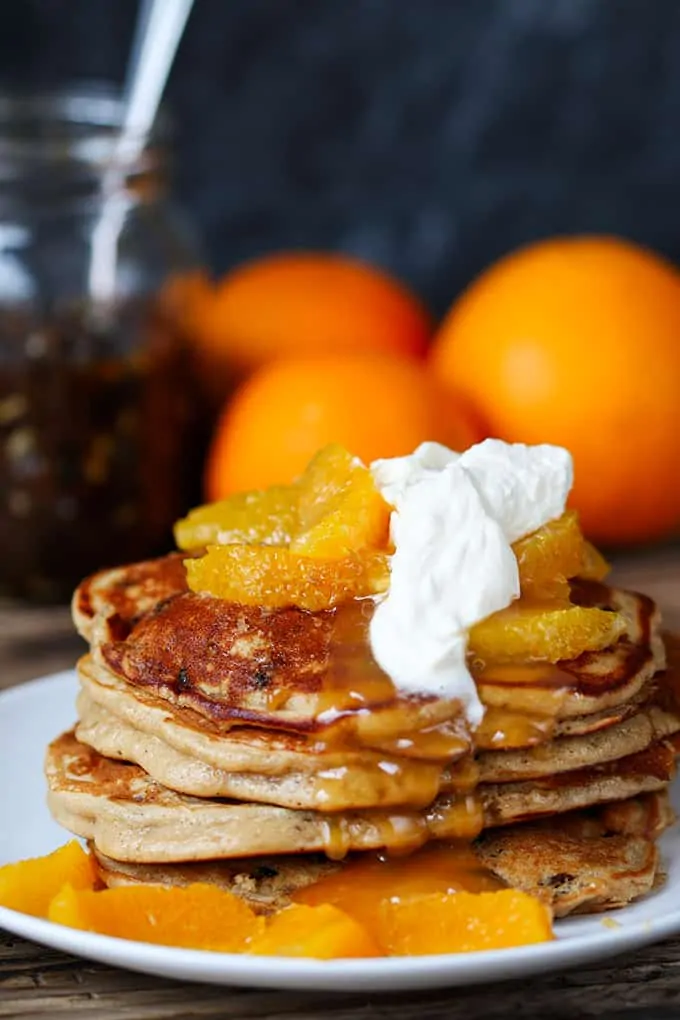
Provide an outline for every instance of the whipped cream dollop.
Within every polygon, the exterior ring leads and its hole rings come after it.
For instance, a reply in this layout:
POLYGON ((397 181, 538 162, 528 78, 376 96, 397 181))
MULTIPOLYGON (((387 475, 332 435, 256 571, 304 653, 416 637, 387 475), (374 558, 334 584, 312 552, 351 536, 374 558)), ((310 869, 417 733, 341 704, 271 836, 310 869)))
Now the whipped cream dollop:
POLYGON ((389 591, 379 600, 370 625, 370 641, 374 658, 399 689, 414 693, 426 693, 460 701, 471 726, 480 724, 484 711, 466 660, 469 629, 491 614, 508 606, 520 593, 518 563, 510 545, 563 513, 573 479, 572 457, 565 448, 545 444, 532 446, 487 440, 459 454, 437 443, 424 443, 410 456, 376 461, 371 466, 372 475, 384 499, 394 507, 389 528, 394 546, 389 591))

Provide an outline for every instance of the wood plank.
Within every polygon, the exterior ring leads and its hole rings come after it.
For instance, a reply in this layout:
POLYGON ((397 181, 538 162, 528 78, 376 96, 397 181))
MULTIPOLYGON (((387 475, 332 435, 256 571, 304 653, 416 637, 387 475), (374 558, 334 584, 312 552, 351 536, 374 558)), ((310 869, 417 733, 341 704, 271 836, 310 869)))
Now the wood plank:
POLYGON ((616 1017, 624 1011, 646 1009, 645 1016, 676 1017, 680 1014, 680 939, 599 965, 538 978, 465 989, 383 995, 353 995, 222 988, 169 981, 81 961, 0 933, 0 1017, 59 1017, 69 1015, 100 1020, 120 1020, 126 1016, 138 1020, 185 1020, 196 1017, 229 1020, 381 1020, 507 1020, 508 1016, 521 1020, 564 1020, 575 1017, 616 1017))

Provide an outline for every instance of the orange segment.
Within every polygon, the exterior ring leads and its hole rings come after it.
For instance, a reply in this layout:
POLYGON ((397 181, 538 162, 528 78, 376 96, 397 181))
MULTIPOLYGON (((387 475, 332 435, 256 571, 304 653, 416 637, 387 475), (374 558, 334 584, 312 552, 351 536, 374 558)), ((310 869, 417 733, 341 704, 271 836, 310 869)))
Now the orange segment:
POLYGON ((227 891, 207 884, 195 884, 182 888, 142 885, 109 889, 99 892, 79 891, 66 884, 49 905, 49 919, 53 922, 80 929, 127 939, 181 947, 234 952, 245 950, 250 939, 264 931, 264 920, 256 915, 245 902, 227 891))
POLYGON ((549 910, 540 901, 522 892, 510 889, 496 892, 473 893, 461 892, 449 895, 431 894, 382 901, 379 916, 381 941, 390 955, 423 955, 433 953, 459 953, 499 949, 544 942, 553 939, 549 910))
POLYGON ((6 865, 0 868, 0 905, 38 917, 46 917, 51 899, 67 882, 76 890, 94 889, 96 874, 92 859, 77 841, 72 840, 50 854, 6 865))
POLYGON ((273 917, 263 934, 253 940, 249 952, 259 955, 272 955, 326 959, 371 957, 382 956, 380 949, 366 929, 342 910, 329 904, 323 904, 315 907, 297 904, 282 910, 273 917))
POLYGON ((296 486, 274 486, 268 489, 237 494, 227 499, 199 507, 190 511, 187 517, 177 522, 174 529, 175 539, 178 547, 184 551, 214 544, 220 545, 237 543, 248 544, 261 543, 273 545, 285 545, 289 543, 297 526, 298 512, 297 508, 298 492, 296 486))
POLYGON ((610 570, 610 565, 595 546, 589 542, 585 542, 583 561, 578 576, 593 580, 602 580, 606 577, 610 570))
POLYGON ((317 559, 295 555, 285 548, 259 546, 229 545, 225 546, 210 546, 205 556, 185 562, 188 586, 195 592, 206 592, 216 597, 243 604, 276 607, 295 606, 312 611, 327 609, 349 599, 384 592, 389 584, 388 556, 375 552, 357 553, 333 560, 317 559))
POLYGON ((534 603, 521 600, 507 608, 495 613, 470 629, 469 646, 472 654, 487 662, 504 662, 518 660, 544 660, 551 662, 576 658, 585 651, 596 651, 610 646, 624 633, 625 623, 620 614, 604 610, 562 604, 558 602, 534 603))
POLYGON ((522 594, 535 597, 546 591, 554 590, 555 585, 581 573, 585 552, 585 542, 579 526, 578 517, 576 511, 567 511, 560 517, 514 543, 513 548, 518 564, 522 594))
POLYGON ((299 482, 299 529, 291 543, 291 551, 305 556, 334 559, 366 549, 386 549, 388 540, 390 508, 378 491, 369 470, 359 460, 338 444, 330 444, 321 450, 310 463, 299 482))
POLYGON ((518 562, 522 595, 536 598, 546 594, 557 595, 568 595, 567 579, 578 576, 602 581, 609 571, 609 565, 593 545, 585 540, 580 528, 578 514, 572 510, 568 510, 561 516, 512 545, 518 562))

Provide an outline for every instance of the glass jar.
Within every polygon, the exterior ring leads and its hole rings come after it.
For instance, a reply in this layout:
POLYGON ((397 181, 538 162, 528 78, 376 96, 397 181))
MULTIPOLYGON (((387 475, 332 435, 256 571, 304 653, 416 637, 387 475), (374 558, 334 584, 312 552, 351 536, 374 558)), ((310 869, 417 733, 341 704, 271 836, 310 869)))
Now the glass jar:
POLYGON ((66 599, 78 580, 91 570, 152 555, 168 546, 173 522, 197 496, 192 479, 201 452, 192 457, 194 398, 189 342, 183 327, 182 296, 199 263, 193 233, 168 198, 163 147, 158 138, 146 139, 141 154, 121 153, 117 144, 123 103, 106 89, 90 87, 44 95, 12 95, 0 98, 0 595, 51 601, 66 599))

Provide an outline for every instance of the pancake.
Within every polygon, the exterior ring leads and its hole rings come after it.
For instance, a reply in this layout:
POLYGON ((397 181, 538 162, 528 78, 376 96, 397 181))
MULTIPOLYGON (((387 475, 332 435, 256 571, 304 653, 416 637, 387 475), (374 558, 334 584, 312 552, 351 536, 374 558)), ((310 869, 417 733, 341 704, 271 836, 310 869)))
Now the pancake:
POLYGON ((100 639, 103 627, 105 640, 111 640, 113 636, 105 630, 108 621, 117 620, 121 628, 128 629, 146 613, 152 610, 160 603, 186 590, 186 573, 182 562, 193 554, 175 552, 156 559, 99 571, 85 579, 75 590, 71 605, 72 617, 78 633, 90 644, 100 639))
POLYGON ((543 821, 486 831, 475 842, 474 849, 481 862, 507 884, 531 893, 550 906, 555 917, 598 912, 622 907, 653 890, 661 880, 659 854, 653 841, 676 820, 666 790, 606 805, 594 810, 572 813, 543 821))
POLYGON ((481 781, 499 783, 542 778, 614 761, 645 750, 650 744, 680 731, 680 715, 666 710, 657 704, 651 703, 622 721, 588 734, 558 738, 541 745, 527 749, 481 752, 477 758, 481 781))
MULTIPOLYGON (((483 835, 472 847, 483 865, 498 878, 542 899, 557 917, 620 907, 651 890, 658 878, 658 855, 651 840, 674 820, 665 794, 652 794, 619 803, 612 818, 606 808, 564 816, 553 829, 545 825, 519 826, 483 835)), ((344 862, 333 862, 321 855, 264 857, 239 860, 160 865, 127 863, 114 860, 90 846, 101 882, 109 888, 145 883, 182 887, 196 881, 214 884, 245 899, 258 913, 268 913, 289 905, 295 893, 352 864, 356 856, 344 862)))
POLYGON ((474 666, 479 693, 486 709, 483 725, 471 735, 456 701, 401 694, 373 661, 366 639, 372 604, 365 600, 323 612, 243 606, 187 590, 183 553, 94 575, 80 586, 73 598, 73 618, 92 651, 80 661, 77 733, 64 734, 49 746, 46 763, 50 808, 57 821, 92 844, 102 881, 111 886, 144 881, 175 885, 204 880, 231 889, 263 913, 287 904, 295 893, 378 849, 404 853, 430 841, 474 840, 474 852, 493 877, 540 897, 557 916, 613 909, 650 892, 660 875, 654 838, 672 819, 665 792, 673 774, 679 728, 680 648, 672 644, 668 672, 658 613, 651 599, 594 582, 573 581, 571 601, 620 613, 626 632, 612 647, 555 664, 474 666))
POLYGON ((387 760, 391 758, 448 763, 456 761, 471 749, 471 741, 464 728, 455 721, 426 728, 411 734, 410 740, 391 745, 386 739, 383 750, 357 747, 344 740, 342 733, 309 734, 252 724, 233 724, 226 727, 211 721, 187 706, 170 703, 151 689, 132 686, 101 665, 91 656, 84 656, 77 665, 80 686, 90 699, 134 726, 156 735, 162 735, 180 751, 202 757, 219 767, 234 766, 246 769, 279 772, 293 768, 302 771, 317 771, 315 760, 323 758, 324 768, 387 760), (228 748, 227 759, 220 755, 221 748, 228 748), (398 747, 398 753, 389 753, 390 746, 398 747), (233 755, 238 746, 238 756, 233 755))
POLYGON ((623 703, 587 715, 557 720, 553 730, 553 736, 557 737, 566 736, 582 736, 600 731, 623 721, 635 713, 643 706, 653 701, 657 691, 657 685, 658 672, 650 681, 641 686, 638 691, 623 703))
POLYGON ((521 782, 484 784, 477 788, 482 802, 486 827, 490 828, 580 809, 589 806, 627 799, 646 792, 655 792, 665 789, 675 775, 675 753, 671 744, 663 740, 650 745, 645 750, 602 765, 521 782))
POLYGON ((379 810, 330 814, 221 799, 200 799, 177 793, 155 781, 137 765, 103 757, 68 733, 54 741, 48 749, 46 763, 49 808, 57 821, 76 834, 93 841, 102 852, 119 860, 164 862, 325 851, 330 857, 343 856, 350 850, 377 849, 386 846, 411 849, 435 834, 468 838, 477 834, 481 826, 481 812, 477 800, 470 796, 451 797, 427 810, 379 810))
MULTIPOLYGON (((558 821, 560 830, 581 837, 607 836, 612 834, 655 839, 676 822, 676 818, 667 789, 654 793, 650 793, 629 799, 602 805, 595 809, 563 815, 558 821)), ((543 828, 550 828, 551 824, 547 819, 540 823, 543 828)))
POLYGON ((642 751, 651 743, 680 730, 680 717, 652 703, 622 722, 586 736, 564 738, 522 751, 481 752, 475 763, 469 759, 445 766, 413 759, 388 758, 377 753, 327 749, 291 735, 250 728, 233 729, 222 735, 209 735, 174 720, 167 707, 143 703, 128 693, 124 684, 111 677, 111 687, 93 681, 86 659, 79 668, 82 689, 78 699, 79 720, 75 736, 105 756, 137 763, 157 781, 175 791, 199 797, 223 797, 312 810, 339 811, 369 807, 426 806, 442 791, 468 790, 477 782, 511 782, 594 766, 642 751))
MULTIPOLYGON (((348 747, 281 731, 250 727, 232 727, 225 732, 203 725, 203 720, 189 709, 175 707, 143 690, 135 690, 85 656, 79 664, 78 737, 105 755, 135 761, 167 786, 200 796, 226 796, 257 800, 272 797, 271 803, 294 807, 333 810, 400 804, 422 806, 432 801, 441 788, 444 765, 451 766, 469 746, 468 740, 455 740, 455 732, 421 734, 421 744, 428 739, 430 760, 348 747), (264 787, 252 786, 262 777, 264 787)), ((468 788, 476 779, 467 762, 448 775, 448 788, 468 788)))
POLYGON ((425 810, 360 811, 331 814, 217 799, 198 799, 169 790, 149 777, 139 766, 102 757, 68 733, 54 741, 48 749, 46 764, 50 808, 55 819, 79 836, 93 840, 99 851, 120 861, 169 862, 325 851, 330 857, 341 857, 353 850, 411 848, 430 839, 472 838, 485 826, 500 825, 632 797, 640 793, 665 789, 674 772, 674 751, 661 740, 640 753, 606 765, 530 782, 480 785, 474 795, 441 795, 425 810))
MULTIPOLYGON (((404 759, 402 762, 377 758, 360 761, 362 756, 355 753, 356 764, 325 764, 323 754, 305 755, 304 752, 286 749, 288 735, 273 734, 265 730, 235 731, 218 742, 221 753, 209 758, 220 757, 228 762, 231 754, 234 760, 224 768, 177 751, 171 742, 137 729, 81 695, 78 702, 80 720, 76 727, 76 737, 106 757, 137 763, 156 780, 170 789, 198 797, 219 797, 266 803, 296 809, 343 811, 380 806, 426 807, 442 789, 444 776, 449 775, 448 789, 453 786, 450 775, 437 764, 404 759), (301 765, 275 771, 270 766, 277 764, 277 759, 298 759, 301 765), (253 759, 259 750, 263 772, 254 771, 253 759), (238 770, 237 759, 247 757, 250 769, 238 770), (252 753, 243 756, 243 749, 252 753)), ((468 787, 477 775, 467 768, 462 778, 468 787)))
MULTIPOLYGON (((459 702, 432 697, 400 695, 368 654, 368 605, 358 601, 334 609, 313 614, 293 607, 276 610, 230 603, 204 594, 185 593, 162 603, 140 620, 127 637, 92 649, 95 660, 133 686, 144 689, 174 705, 189 708, 224 729, 246 724, 313 735, 334 730, 352 734, 358 742, 370 747, 461 717, 459 702)), ((456 745, 468 746, 461 735, 456 745)))
POLYGON ((659 865, 659 852, 652 840, 624 835, 589 838, 581 838, 562 831, 558 825, 550 829, 522 825, 499 831, 484 837, 476 851, 482 863, 512 887, 531 893, 551 907, 554 916, 558 918, 577 913, 595 913, 623 907, 654 889, 659 865))
POLYGON ((542 704, 546 703, 549 714, 552 710, 552 700, 560 691, 562 695, 554 712, 556 719, 566 720, 607 711, 627 703, 639 693, 666 664, 666 653, 661 631, 660 615, 653 601, 643 595, 614 588, 595 582, 580 581, 572 585, 573 598, 578 604, 617 611, 624 617, 626 629, 625 635, 611 647, 598 652, 586 652, 574 660, 562 661, 555 667, 542 663, 527 664, 518 669, 506 665, 484 669, 475 677, 482 702, 489 708, 540 713, 542 704))
POLYGON ((294 856, 263 857, 178 864, 142 864, 117 861, 99 852, 94 844, 90 844, 90 851, 94 858, 99 879, 108 888, 145 884, 162 885, 168 887, 183 887, 197 882, 215 885, 245 899, 258 913, 268 914, 289 905, 295 892, 308 887, 340 869, 343 864, 331 860, 322 854, 309 854, 294 856))
MULTIPOLYGON (((399 747, 399 753, 379 752, 328 743, 312 736, 235 725, 225 731, 191 709, 169 703, 145 688, 134 687, 93 660, 92 656, 84 656, 77 665, 81 686, 88 699, 136 730, 160 738, 178 753, 220 770, 277 775, 296 773, 306 776, 323 770, 334 794, 324 805, 330 809, 367 806, 374 803, 374 788, 385 805, 415 801, 417 783, 421 782, 432 791, 430 800, 440 788, 440 769, 425 768, 426 761, 411 767, 410 760, 421 755, 444 766, 452 763, 469 747, 468 740, 453 741, 450 727, 440 741, 441 727, 420 735, 410 748, 399 747), (344 803, 342 786, 332 782, 336 769, 343 769, 343 775, 353 787, 344 803), (358 789, 359 775, 363 794, 358 789), (362 802, 353 800, 363 795, 362 802)), ((535 727, 526 728, 527 716, 520 714, 515 729, 522 739, 503 742, 511 747, 534 746, 540 736, 544 741, 551 732, 554 738, 599 733, 624 721, 654 700, 658 687, 650 682, 625 704, 596 714, 567 720, 539 719, 535 727)), ((145 758, 142 762, 129 747, 122 756, 112 749, 110 735, 97 737, 91 711, 86 714, 81 704, 79 711, 82 726, 81 739, 102 753, 132 758, 160 778, 145 758)), ((460 769, 453 769, 453 781, 458 785, 460 769)), ((204 790, 183 788, 187 792, 203 795, 204 790)), ((489 754, 488 763, 494 762, 494 754, 489 754)), ((216 789, 204 795, 217 795, 216 789)), ((306 806, 318 807, 317 801, 306 806)), ((496 724, 489 719, 491 730, 496 724)))
MULTIPOLYGON (((314 735, 339 730, 362 745, 394 752, 394 740, 459 719, 460 705, 431 696, 402 696, 372 660, 367 648, 369 602, 311 614, 293 607, 274 610, 231 603, 187 590, 181 558, 177 556, 100 573, 82 584, 73 598, 73 613, 79 630, 91 640, 95 665, 136 689, 181 709, 189 709, 220 730, 246 725, 314 735)), ((518 683, 488 670, 477 678, 480 696, 490 710, 487 746, 492 748, 496 734, 507 731, 506 742, 515 747, 538 742, 545 736, 511 722, 515 714, 550 723, 574 720, 575 732, 584 732, 583 719, 623 707, 646 687, 664 662, 657 612, 651 600, 592 582, 575 582, 573 601, 618 611, 625 620, 626 635, 607 651, 587 654, 518 683), (510 725, 497 725, 500 714, 510 725)), ((460 725, 449 750, 461 750, 463 737, 460 725)))

